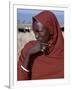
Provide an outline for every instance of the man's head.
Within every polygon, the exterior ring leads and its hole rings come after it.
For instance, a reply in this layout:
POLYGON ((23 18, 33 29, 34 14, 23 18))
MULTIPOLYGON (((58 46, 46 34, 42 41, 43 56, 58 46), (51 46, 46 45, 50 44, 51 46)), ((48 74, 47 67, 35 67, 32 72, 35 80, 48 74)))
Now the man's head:
POLYGON ((45 11, 41 12, 35 16, 33 18, 32 27, 36 37, 38 41, 45 43, 46 43, 50 46, 55 44, 57 40, 59 33, 61 33, 59 24, 57 19, 55 15, 50 11, 45 11))
POLYGON ((62 34, 60 28, 60 26, 56 17, 54 13, 48 10, 49 11, 43 11, 38 14, 37 15, 33 17, 32 27, 35 34, 36 38, 40 43, 41 41, 41 46, 42 44, 45 48, 45 45, 48 49, 48 53, 50 53, 54 48, 56 43, 57 44, 62 44, 60 42, 64 43, 63 42, 63 39, 62 34))

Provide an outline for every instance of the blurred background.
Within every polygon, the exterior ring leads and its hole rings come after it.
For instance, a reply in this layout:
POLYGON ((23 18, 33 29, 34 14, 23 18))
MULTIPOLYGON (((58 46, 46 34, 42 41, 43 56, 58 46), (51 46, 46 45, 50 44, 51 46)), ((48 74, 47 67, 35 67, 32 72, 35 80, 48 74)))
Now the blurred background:
MULTIPOLYGON (((20 52, 22 48, 23 48, 25 44, 31 40, 35 40, 35 37, 32 30, 32 17, 43 11, 43 10, 29 9, 19 9, 18 7, 17 12, 17 55, 18 53, 17 57, 19 58, 20 52)), ((62 32, 63 37, 64 35, 64 11, 56 10, 51 10, 51 12, 53 12, 56 16, 60 25, 61 30, 62 32)))

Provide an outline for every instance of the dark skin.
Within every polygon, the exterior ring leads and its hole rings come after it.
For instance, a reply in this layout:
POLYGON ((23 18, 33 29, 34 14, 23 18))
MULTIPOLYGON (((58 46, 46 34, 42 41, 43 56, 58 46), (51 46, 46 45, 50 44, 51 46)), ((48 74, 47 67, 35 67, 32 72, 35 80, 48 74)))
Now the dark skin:
POLYGON ((43 52, 43 49, 47 49, 46 48, 45 44, 47 44, 49 39, 49 33, 47 29, 46 31, 46 29, 41 23, 37 22, 35 22, 34 25, 34 30, 33 31, 38 42, 35 46, 30 49, 27 55, 25 60, 24 67, 27 68, 28 66, 29 59, 31 55, 37 53, 41 51, 43 52))
POLYGON ((49 39, 49 31, 39 22, 35 22, 34 25, 34 31, 33 29, 36 39, 41 43, 47 43, 49 39))

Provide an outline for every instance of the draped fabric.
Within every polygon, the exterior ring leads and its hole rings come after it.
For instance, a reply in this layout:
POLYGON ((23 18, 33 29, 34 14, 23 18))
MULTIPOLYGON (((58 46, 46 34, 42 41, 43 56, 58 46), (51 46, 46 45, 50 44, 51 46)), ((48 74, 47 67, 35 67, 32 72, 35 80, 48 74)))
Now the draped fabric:
POLYGON ((30 64, 29 62, 30 71, 29 73, 25 72, 21 67, 22 63, 23 64, 25 60, 25 58, 30 48, 31 48, 38 42, 35 40, 31 41, 25 45, 21 52, 21 55, 20 55, 17 67, 17 79, 20 80, 33 80, 38 79, 36 80, 43 79, 55 79, 64 78, 64 41, 60 28, 59 24, 55 15, 50 11, 44 11, 42 12, 37 15, 33 17, 33 21, 32 26, 34 31, 34 22, 37 21, 41 23, 41 25, 42 23, 44 27, 48 29, 46 30, 49 30, 50 35, 50 39, 48 43, 49 47, 48 45, 49 50, 49 54, 47 55, 40 53, 33 55, 30 57, 30 64))

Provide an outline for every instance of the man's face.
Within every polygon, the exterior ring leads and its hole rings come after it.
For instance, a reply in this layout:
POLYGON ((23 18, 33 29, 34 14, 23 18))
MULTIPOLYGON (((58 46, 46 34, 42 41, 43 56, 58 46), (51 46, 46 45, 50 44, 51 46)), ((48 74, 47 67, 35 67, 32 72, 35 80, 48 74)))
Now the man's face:
POLYGON ((42 43, 47 43, 49 39, 49 31, 39 22, 35 22, 34 25, 34 33, 37 40, 42 43))

